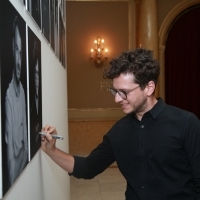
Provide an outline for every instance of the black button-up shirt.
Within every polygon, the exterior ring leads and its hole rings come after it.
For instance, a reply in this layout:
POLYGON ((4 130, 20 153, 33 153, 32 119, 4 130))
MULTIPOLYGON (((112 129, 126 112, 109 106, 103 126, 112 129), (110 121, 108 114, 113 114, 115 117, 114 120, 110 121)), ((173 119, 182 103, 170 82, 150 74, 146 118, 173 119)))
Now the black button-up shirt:
POLYGON ((127 181, 126 200, 187 200, 200 200, 200 121, 195 115, 191 113, 172 106, 167 105, 160 98, 156 105, 148 112, 144 114, 140 122, 133 114, 129 114, 117 122, 104 137, 102 143, 95 149, 91 153, 88 157, 84 158, 75 156, 75 163, 72 175, 78 178, 83 178, 87 179, 92 178, 103 171, 112 163, 116 161, 121 172, 127 181))

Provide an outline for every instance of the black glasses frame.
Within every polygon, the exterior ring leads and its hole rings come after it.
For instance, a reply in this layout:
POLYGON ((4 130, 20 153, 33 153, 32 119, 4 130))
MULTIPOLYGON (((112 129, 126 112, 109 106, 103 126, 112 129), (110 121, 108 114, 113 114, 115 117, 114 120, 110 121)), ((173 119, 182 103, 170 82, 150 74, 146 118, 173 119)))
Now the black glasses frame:
POLYGON ((132 89, 127 92, 121 90, 117 90, 113 88, 111 88, 109 89, 111 93, 115 96, 117 93, 122 99, 126 100, 127 98, 128 93, 129 93, 134 90, 138 88, 139 87, 141 87, 139 85, 137 86, 136 87, 132 89))

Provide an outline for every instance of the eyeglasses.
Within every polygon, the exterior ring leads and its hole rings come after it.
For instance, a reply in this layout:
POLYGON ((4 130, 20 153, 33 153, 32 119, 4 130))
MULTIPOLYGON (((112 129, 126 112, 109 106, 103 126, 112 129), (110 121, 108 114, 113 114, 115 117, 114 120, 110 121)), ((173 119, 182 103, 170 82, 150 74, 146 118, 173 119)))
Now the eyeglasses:
POLYGON ((134 90, 138 88, 139 86, 138 84, 138 86, 128 91, 128 92, 117 90, 113 88, 111 88, 109 89, 111 93, 115 96, 117 94, 124 100, 128 99, 127 98, 128 93, 129 93, 134 90))

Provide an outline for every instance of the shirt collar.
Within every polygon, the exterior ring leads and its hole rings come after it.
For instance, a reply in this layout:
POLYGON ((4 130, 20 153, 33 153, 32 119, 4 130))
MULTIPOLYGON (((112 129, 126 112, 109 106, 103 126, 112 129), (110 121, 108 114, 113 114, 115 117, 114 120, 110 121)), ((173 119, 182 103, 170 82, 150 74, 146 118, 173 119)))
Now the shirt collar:
MULTIPOLYGON (((166 104, 163 100, 162 98, 157 98, 158 102, 155 104, 153 108, 144 114, 144 116, 148 116, 150 115, 154 118, 152 119, 156 119, 159 115, 164 109, 166 105, 166 104)), ((130 114, 135 118, 137 119, 136 114, 134 113, 130 114)))
POLYGON ((163 98, 159 98, 157 99, 158 101, 150 111, 149 111, 153 118, 156 119, 159 115, 164 109, 166 107, 166 103, 161 99, 163 98))

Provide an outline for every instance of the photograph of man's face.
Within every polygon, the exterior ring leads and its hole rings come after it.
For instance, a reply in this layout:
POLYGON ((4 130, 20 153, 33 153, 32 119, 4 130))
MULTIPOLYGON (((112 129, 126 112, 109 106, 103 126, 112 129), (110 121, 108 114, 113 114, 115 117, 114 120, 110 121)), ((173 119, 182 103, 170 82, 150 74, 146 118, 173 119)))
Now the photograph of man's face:
POLYGON ((4 195, 15 182, 26 166, 28 162, 29 149, 28 144, 27 105, 27 77, 26 54, 26 23, 10 2, 6 0, 2 0, 2 4, 4 5, 4 9, 2 9, 1 15, 4 20, 1 20, 1 52, 1 118, 2 148, 2 154, 3 194, 4 195))
POLYGON ((29 98, 30 102, 29 109, 30 113, 29 117, 30 123, 30 152, 31 160, 37 152, 40 147, 41 141, 38 133, 41 131, 42 127, 42 95, 41 68, 41 43, 37 36, 36 36, 30 28, 28 28, 28 57, 29 77, 29 98))
POLYGON ((14 73, 15 77, 18 82, 20 81, 21 70, 21 66, 22 52, 22 45, 21 36, 19 31, 19 27, 17 26, 16 26, 14 31, 15 33, 14 32, 13 44, 13 48, 14 64, 14 73))

